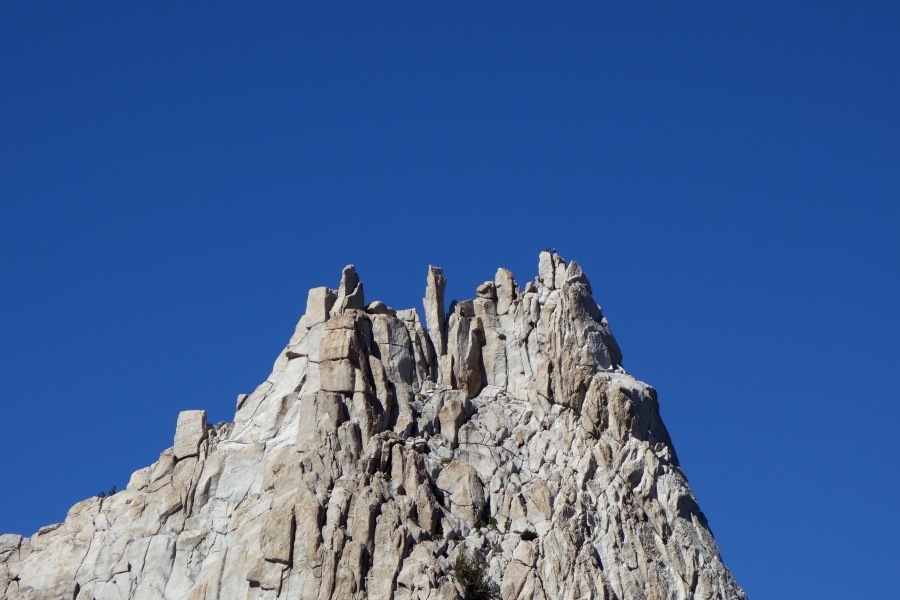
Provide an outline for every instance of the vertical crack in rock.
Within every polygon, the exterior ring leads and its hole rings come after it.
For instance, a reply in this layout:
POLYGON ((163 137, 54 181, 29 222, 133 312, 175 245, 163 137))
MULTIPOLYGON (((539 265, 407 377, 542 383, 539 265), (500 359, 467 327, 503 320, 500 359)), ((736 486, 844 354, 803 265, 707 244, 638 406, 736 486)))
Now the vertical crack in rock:
POLYGON ((660 415, 656 390, 630 376, 622 365, 622 355, 582 267, 551 252, 540 253, 537 278, 521 287, 505 268, 475 288, 475 298, 445 304, 446 279, 440 267, 428 266, 422 316, 416 308, 396 310, 378 300, 365 303, 362 281, 352 264, 344 268, 337 288, 317 287, 307 294, 305 312, 266 380, 252 393, 239 395, 233 423, 207 424, 205 410, 186 410, 178 416, 173 443, 152 466, 135 471, 126 489, 102 500, 91 498, 74 505, 62 524, 45 527, 29 538, 11 534, 0 536, 0 588, 5 599, 63 598, 229 600, 233 598, 461 600, 470 592, 454 565, 459 556, 483 556, 483 582, 505 599, 591 598, 744 599, 745 595, 722 562, 706 519, 688 485, 660 415))

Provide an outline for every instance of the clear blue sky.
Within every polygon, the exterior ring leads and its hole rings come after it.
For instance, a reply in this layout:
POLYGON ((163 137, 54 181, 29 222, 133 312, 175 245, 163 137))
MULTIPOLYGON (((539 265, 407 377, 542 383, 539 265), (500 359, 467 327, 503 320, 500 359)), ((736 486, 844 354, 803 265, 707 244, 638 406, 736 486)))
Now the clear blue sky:
POLYGON ((61 521, 73 503, 127 479, 171 444, 178 411, 205 407, 214 421, 232 419, 235 397, 261 383, 303 311, 308 287, 337 284, 342 266, 355 262, 369 297, 399 308, 421 305, 427 264, 444 266, 453 298, 467 297, 500 266, 511 268, 522 284, 535 275, 538 251, 549 244, 584 266, 624 353, 627 370, 657 387, 675 447, 729 565, 752 599, 886 598, 895 594, 900 530, 897 367, 900 150, 900 6, 895 2, 672 3, 402 2, 278 3, 7 2, 0 4, 0 366, 3 444, 0 460, 0 531, 31 534, 41 525, 61 521))

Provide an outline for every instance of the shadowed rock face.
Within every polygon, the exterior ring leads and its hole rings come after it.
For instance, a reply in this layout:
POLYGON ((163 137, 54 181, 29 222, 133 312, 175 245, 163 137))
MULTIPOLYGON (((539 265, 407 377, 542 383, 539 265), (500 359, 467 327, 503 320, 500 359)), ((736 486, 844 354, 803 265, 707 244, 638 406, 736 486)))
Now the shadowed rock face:
POLYGON ((712 535, 681 470, 659 412, 655 390, 624 372, 621 354, 580 266, 547 252, 540 254, 539 277, 520 289, 509 270, 499 269, 494 280, 478 286, 476 299, 452 303, 444 314, 444 276, 440 269, 429 267, 424 300, 427 332, 416 309, 394 310, 377 301, 364 305, 362 283, 351 265, 344 269, 338 290, 311 289, 305 314, 269 377, 252 394, 239 396, 234 422, 208 426, 203 411, 188 411, 179 418, 174 443, 155 464, 135 472, 126 490, 107 498, 91 498, 73 506, 63 524, 45 527, 30 538, 0 535, 0 597, 8 599, 146 600, 323 599, 463 599, 466 592, 453 575, 453 562, 464 547, 488 559, 487 572, 504 599, 677 599, 746 598, 721 560, 712 535), (522 539, 526 529, 537 534, 534 540, 522 539))

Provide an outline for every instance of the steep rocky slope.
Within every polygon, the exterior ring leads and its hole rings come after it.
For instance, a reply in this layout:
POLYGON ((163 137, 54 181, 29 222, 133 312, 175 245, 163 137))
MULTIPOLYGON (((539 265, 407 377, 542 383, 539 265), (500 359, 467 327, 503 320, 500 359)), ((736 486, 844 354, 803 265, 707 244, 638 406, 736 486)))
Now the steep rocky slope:
POLYGON ((208 424, 203 410, 185 411, 179 416, 173 444, 155 464, 134 473, 126 490, 106 498, 90 498, 72 507, 64 523, 44 527, 30 538, 0 535, 0 593, 5 599, 150 600, 320 599, 457 599, 469 593, 454 565, 461 552, 484 559, 486 572, 502 599, 623 599, 746 598, 720 559, 715 541, 681 470, 659 412, 655 390, 625 373, 621 354, 580 267, 546 251, 540 255, 539 276, 521 289, 507 269, 477 288, 477 298, 444 306, 445 281, 440 268, 428 269, 423 321, 416 309, 394 311, 379 301, 365 305, 363 288, 352 266, 345 268, 338 289, 318 288, 309 291, 306 311, 268 379, 251 394, 239 396, 233 423, 208 424))

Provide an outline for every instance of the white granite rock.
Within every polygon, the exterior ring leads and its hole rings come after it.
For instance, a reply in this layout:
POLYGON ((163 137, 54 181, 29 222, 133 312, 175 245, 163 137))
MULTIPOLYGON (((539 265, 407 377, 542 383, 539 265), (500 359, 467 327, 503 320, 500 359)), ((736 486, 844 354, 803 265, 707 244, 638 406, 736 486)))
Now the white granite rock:
POLYGON ((328 320, 330 312, 334 306, 337 296, 336 292, 326 287, 318 287, 310 290, 308 294, 306 310, 306 327, 310 327, 318 323, 323 323, 328 320))
POLYGON ((485 504, 484 486, 475 469, 467 463, 459 460, 453 460, 442 469, 436 481, 436 486, 444 495, 445 501, 451 513, 470 527, 474 527, 482 517, 485 504))
POLYGON ((426 287, 426 294, 423 300, 425 318, 429 334, 434 345, 434 350, 438 356, 444 355, 446 351, 445 317, 444 308, 444 295, 446 284, 446 280, 443 274, 443 270, 437 267, 429 266, 426 287))
POLYGON ((429 266, 424 304, 426 331, 414 309, 394 311, 378 301, 365 306, 362 285, 352 265, 344 269, 338 290, 311 289, 305 313, 265 383, 239 398, 234 422, 210 427, 202 410, 179 414, 174 447, 164 450, 156 463, 135 472, 124 492, 75 504, 63 523, 45 527, 30 537, 0 535, 0 599, 130 600, 423 599, 462 600, 468 592, 452 567, 464 548, 486 559, 485 574, 504 599, 741 599, 746 598, 721 560, 712 534, 682 471, 660 416, 656 391, 624 372, 621 354, 581 267, 550 252, 541 252, 538 278, 521 289, 505 268, 476 289, 476 300, 456 303, 444 314, 444 272, 429 266))
POLYGON ((206 410, 187 410, 180 413, 178 417, 174 442, 174 454, 177 461, 188 456, 198 455, 200 443, 206 438, 206 410))

